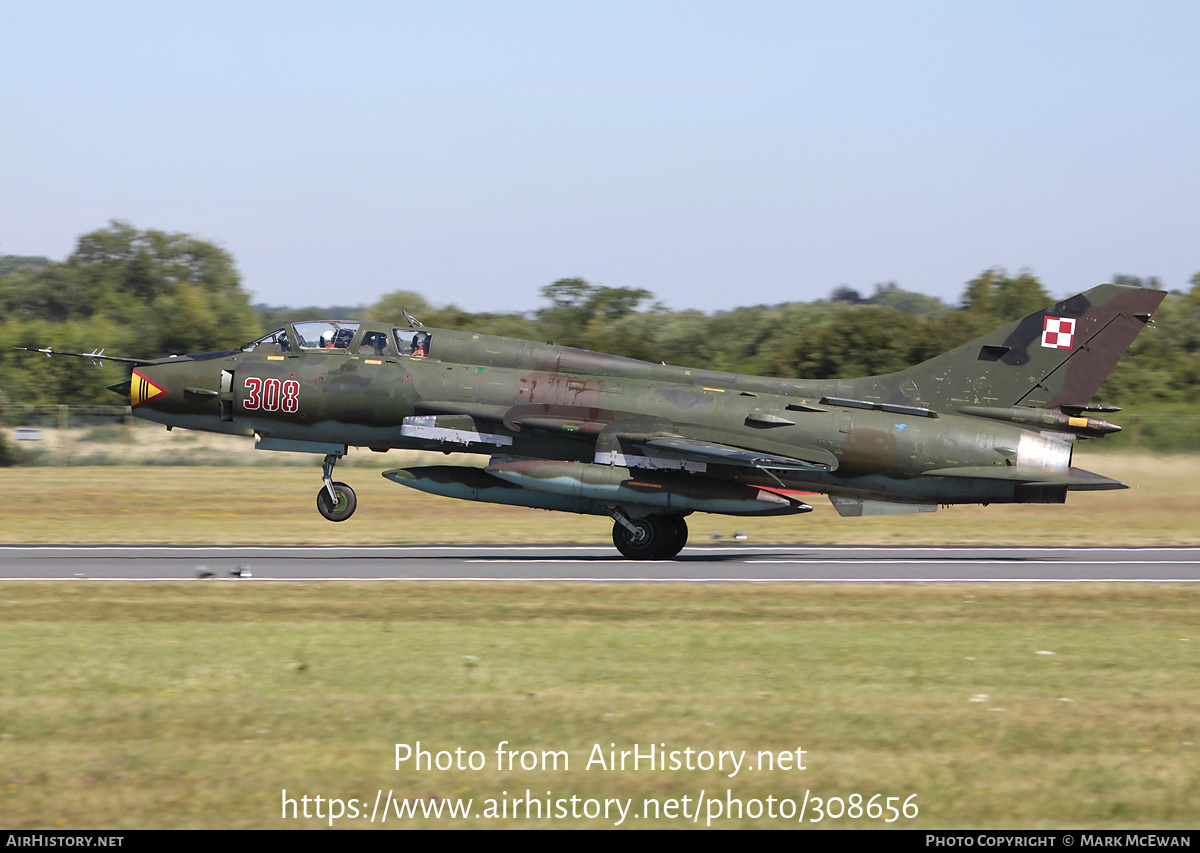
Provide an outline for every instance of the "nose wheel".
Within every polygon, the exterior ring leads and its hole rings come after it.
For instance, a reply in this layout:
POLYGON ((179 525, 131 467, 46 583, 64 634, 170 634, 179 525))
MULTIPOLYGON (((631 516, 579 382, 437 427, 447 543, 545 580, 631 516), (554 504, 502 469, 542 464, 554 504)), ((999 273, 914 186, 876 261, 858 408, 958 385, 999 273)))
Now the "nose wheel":
POLYGON ((357 503, 356 496, 352 488, 343 482, 330 482, 334 497, 330 497, 329 488, 323 487, 318 493, 316 501, 318 510, 323 517, 330 521, 337 522, 346 520, 354 513, 357 503))
POLYGON ((350 486, 342 482, 333 482, 332 475, 334 466, 339 457, 332 454, 325 456, 323 471, 324 486, 318 493, 316 500, 318 510, 323 517, 330 521, 339 522, 347 519, 356 511, 357 501, 355 493, 350 486))

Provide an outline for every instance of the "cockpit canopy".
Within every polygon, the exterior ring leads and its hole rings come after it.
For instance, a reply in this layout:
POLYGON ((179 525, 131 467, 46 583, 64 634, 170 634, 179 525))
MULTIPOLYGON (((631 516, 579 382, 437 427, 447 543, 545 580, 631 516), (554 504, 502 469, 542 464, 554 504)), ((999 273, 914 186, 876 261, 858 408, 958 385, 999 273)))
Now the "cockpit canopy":
POLYGON ((360 321, 307 321, 283 327, 241 347, 242 352, 282 352, 328 350, 348 352, 379 357, 388 357, 397 355, 422 358, 428 356, 432 335, 426 330, 393 328, 388 332, 385 327, 361 328, 360 321))
POLYGON ((292 326, 301 349, 348 349, 359 327, 358 321, 310 321, 312 322, 297 323, 292 326))

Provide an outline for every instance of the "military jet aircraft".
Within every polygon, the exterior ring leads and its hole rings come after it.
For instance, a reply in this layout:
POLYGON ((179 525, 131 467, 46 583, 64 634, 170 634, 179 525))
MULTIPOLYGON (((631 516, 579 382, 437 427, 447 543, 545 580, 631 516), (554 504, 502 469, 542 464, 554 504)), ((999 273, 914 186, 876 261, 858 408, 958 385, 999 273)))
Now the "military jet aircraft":
POLYGON ((490 457, 483 468, 444 465, 390 469, 383 476, 404 486, 448 497, 612 517, 615 547, 629 559, 670 559, 687 543, 686 516, 696 511, 746 516, 806 513, 811 493, 825 493, 842 516, 936 511, 939 504, 1063 503, 1068 491, 1126 488, 1123 483, 1071 466, 1073 440, 1112 434, 1120 428, 1097 416, 1118 409, 1089 401, 1165 296, 1162 292, 1106 283, 911 368, 891 375, 819 381, 751 376, 647 362, 561 346, 428 327, 406 314, 407 326, 351 320, 292 323, 234 350, 144 360, 85 353, 46 352, 132 364, 132 378, 111 388, 129 399, 134 415, 172 427, 254 436, 258 449, 322 454, 325 468, 316 506, 325 519, 341 522, 353 515, 357 499, 351 486, 333 480, 334 465, 353 446, 470 452, 490 457))

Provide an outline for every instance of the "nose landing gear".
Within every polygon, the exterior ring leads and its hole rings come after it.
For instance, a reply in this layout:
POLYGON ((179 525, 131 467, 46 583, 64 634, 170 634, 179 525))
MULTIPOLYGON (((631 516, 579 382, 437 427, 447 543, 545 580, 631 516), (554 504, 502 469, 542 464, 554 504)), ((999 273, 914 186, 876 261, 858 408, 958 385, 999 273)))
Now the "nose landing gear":
POLYGON ((339 456, 335 454, 327 454, 324 459, 323 474, 324 487, 318 492, 316 500, 318 510, 323 517, 330 521, 339 522, 348 519, 355 511, 357 504, 356 495, 350 486, 342 482, 333 482, 332 477, 333 469, 339 456))

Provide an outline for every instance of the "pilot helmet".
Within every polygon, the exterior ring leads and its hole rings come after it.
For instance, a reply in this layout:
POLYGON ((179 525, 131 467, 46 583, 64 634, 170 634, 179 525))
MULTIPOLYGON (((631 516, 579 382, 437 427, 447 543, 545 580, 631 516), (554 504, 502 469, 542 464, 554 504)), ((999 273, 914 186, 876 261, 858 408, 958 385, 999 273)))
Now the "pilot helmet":
POLYGON ((331 346, 334 338, 334 334, 333 330, 329 329, 321 333, 320 338, 320 347, 327 348, 331 346))

